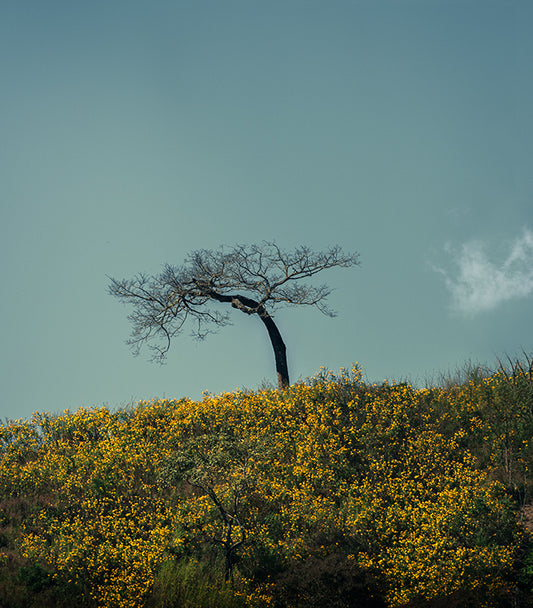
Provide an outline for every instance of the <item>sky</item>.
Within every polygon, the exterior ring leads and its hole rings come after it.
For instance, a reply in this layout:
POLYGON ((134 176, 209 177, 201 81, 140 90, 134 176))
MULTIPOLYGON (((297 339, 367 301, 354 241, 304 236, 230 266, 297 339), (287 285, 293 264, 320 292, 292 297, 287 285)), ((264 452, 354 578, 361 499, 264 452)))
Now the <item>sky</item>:
POLYGON ((3 321, 0 372, 2 420, 83 407, 118 408, 153 398, 177 399, 258 387, 275 381, 274 356, 260 320, 232 310, 232 325, 198 343, 185 332, 173 340, 166 365, 151 364, 147 348, 134 358, 125 342, 130 335, 129 309, 108 294, 109 279, 158 274, 165 263, 180 265, 192 250, 272 240, 287 251, 304 244, 319 252, 335 244, 360 255, 359 267, 329 270, 316 278, 334 288, 327 304, 338 313, 332 319, 309 307, 279 309, 274 316, 287 346, 291 381, 305 380, 323 367, 336 371, 358 361, 368 382, 407 380, 418 384, 470 361, 492 365, 500 358, 532 354, 533 258, 533 4, 528 0, 273 0, 155 0, 71 1, 4 0, 0 9, 0 204, 2 293, 0 314, 3 321))

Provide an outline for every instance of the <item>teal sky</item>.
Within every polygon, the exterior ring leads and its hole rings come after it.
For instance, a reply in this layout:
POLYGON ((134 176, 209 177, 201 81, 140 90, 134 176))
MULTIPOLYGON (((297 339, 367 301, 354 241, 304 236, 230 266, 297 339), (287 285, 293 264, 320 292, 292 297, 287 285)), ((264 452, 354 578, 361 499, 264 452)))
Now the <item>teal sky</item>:
POLYGON ((3 323, 0 369, 2 419, 24 417, 35 411, 106 405, 114 409, 140 399, 192 397, 257 386, 276 377, 267 335, 258 320, 233 311, 233 325, 199 343, 185 333, 174 341, 165 367, 149 363, 147 351, 135 359, 124 342, 129 336, 128 309, 107 294, 108 276, 120 278, 159 272, 163 263, 180 264, 191 250, 273 239, 287 250, 304 243, 319 250, 334 244, 361 254, 361 267, 331 271, 318 278, 335 287, 328 304, 339 313, 333 320, 312 309, 281 309, 275 317, 286 342, 292 380, 307 378, 324 366, 335 371, 357 360, 370 380, 423 379, 471 360, 491 364, 498 358, 532 351, 533 253, 533 4, 528 0, 206 1, 121 0, 85 2, 5 0, 0 9, 0 198, 2 294, 0 312, 3 323))

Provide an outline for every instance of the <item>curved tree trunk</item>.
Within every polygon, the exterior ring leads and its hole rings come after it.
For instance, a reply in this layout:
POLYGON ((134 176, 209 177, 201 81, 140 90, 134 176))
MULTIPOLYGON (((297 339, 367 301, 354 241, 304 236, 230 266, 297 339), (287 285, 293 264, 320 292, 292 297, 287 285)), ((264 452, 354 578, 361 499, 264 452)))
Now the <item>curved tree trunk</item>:
POLYGON ((247 314, 258 314, 265 326, 268 332, 274 352, 278 384, 278 388, 281 389, 288 387, 290 383, 289 378, 285 344, 277 327, 272 318, 260 303, 252 299, 239 295, 226 295, 220 294, 210 289, 206 289, 205 293, 217 301, 231 303, 232 307, 236 308, 247 314))
POLYGON ((278 387, 280 390, 289 386, 289 378, 286 354, 286 347, 279 331, 272 318, 266 312, 265 315, 260 315, 260 317, 267 329, 272 345, 274 351, 278 383, 278 387))

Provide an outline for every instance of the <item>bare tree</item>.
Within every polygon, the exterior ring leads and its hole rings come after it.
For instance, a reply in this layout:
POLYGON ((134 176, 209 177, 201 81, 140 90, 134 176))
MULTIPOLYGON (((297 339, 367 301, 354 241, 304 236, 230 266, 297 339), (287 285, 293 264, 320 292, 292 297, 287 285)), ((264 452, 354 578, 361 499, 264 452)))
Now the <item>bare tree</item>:
POLYGON ((134 306, 133 312, 129 315, 133 328, 129 344, 137 355, 142 344, 147 343, 154 353, 153 359, 163 361, 170 347, 171 339, 181 332, 186 322, 191 318, 195 322, 193 336, 202 339, 216 328, 229 324, 229 313, 219 311, 218 303, 226 303, 248 315, 257 314, 267 329, 274 352, 279 388, 289 386, 286 347, 271 314, 281 304, 307 305, 314 306, 329 317, 335 314, 324 303, 331 291, 327 285, 315 286, 300 282, 330 268, 359 265, 357 253, 345 254, 338 245, 323 252, 315 252, 303 245, 292 252, 283 251, 274 242, 264 242, 258 245, 241 245, 215 250, 199 250, 192 253, 181 266, 166 265, 160 275, 150 277, 140 274, 132 279, 110 280, 109 293, 134 306))

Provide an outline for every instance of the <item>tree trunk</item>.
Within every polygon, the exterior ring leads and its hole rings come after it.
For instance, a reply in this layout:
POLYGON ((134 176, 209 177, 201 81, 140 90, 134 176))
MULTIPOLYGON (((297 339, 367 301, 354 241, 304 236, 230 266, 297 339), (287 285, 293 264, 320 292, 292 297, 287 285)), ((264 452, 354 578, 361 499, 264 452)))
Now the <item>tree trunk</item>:
POLYGON ((279 389, 283 389, 290 386, 286 353, 286 347, 279 331, 275 323, 262 304, 252 299, 239 295, 224 295, 209 289, 205 289, 204 294, 220 302, 228 302, 235 308, 239 309, 247 314, 258 314, 267 329, 272 345, 274 351, 276 368, 279 389))
POLYGON ((279 331, 272 318, 265 311, 264 315, 260 315, 260 317, 267 329, 271 341, 275 356, 275 360, 278 383, 278 388, 283 389, 289 386, 289 378, 286 354, 286 347, 279 331))

